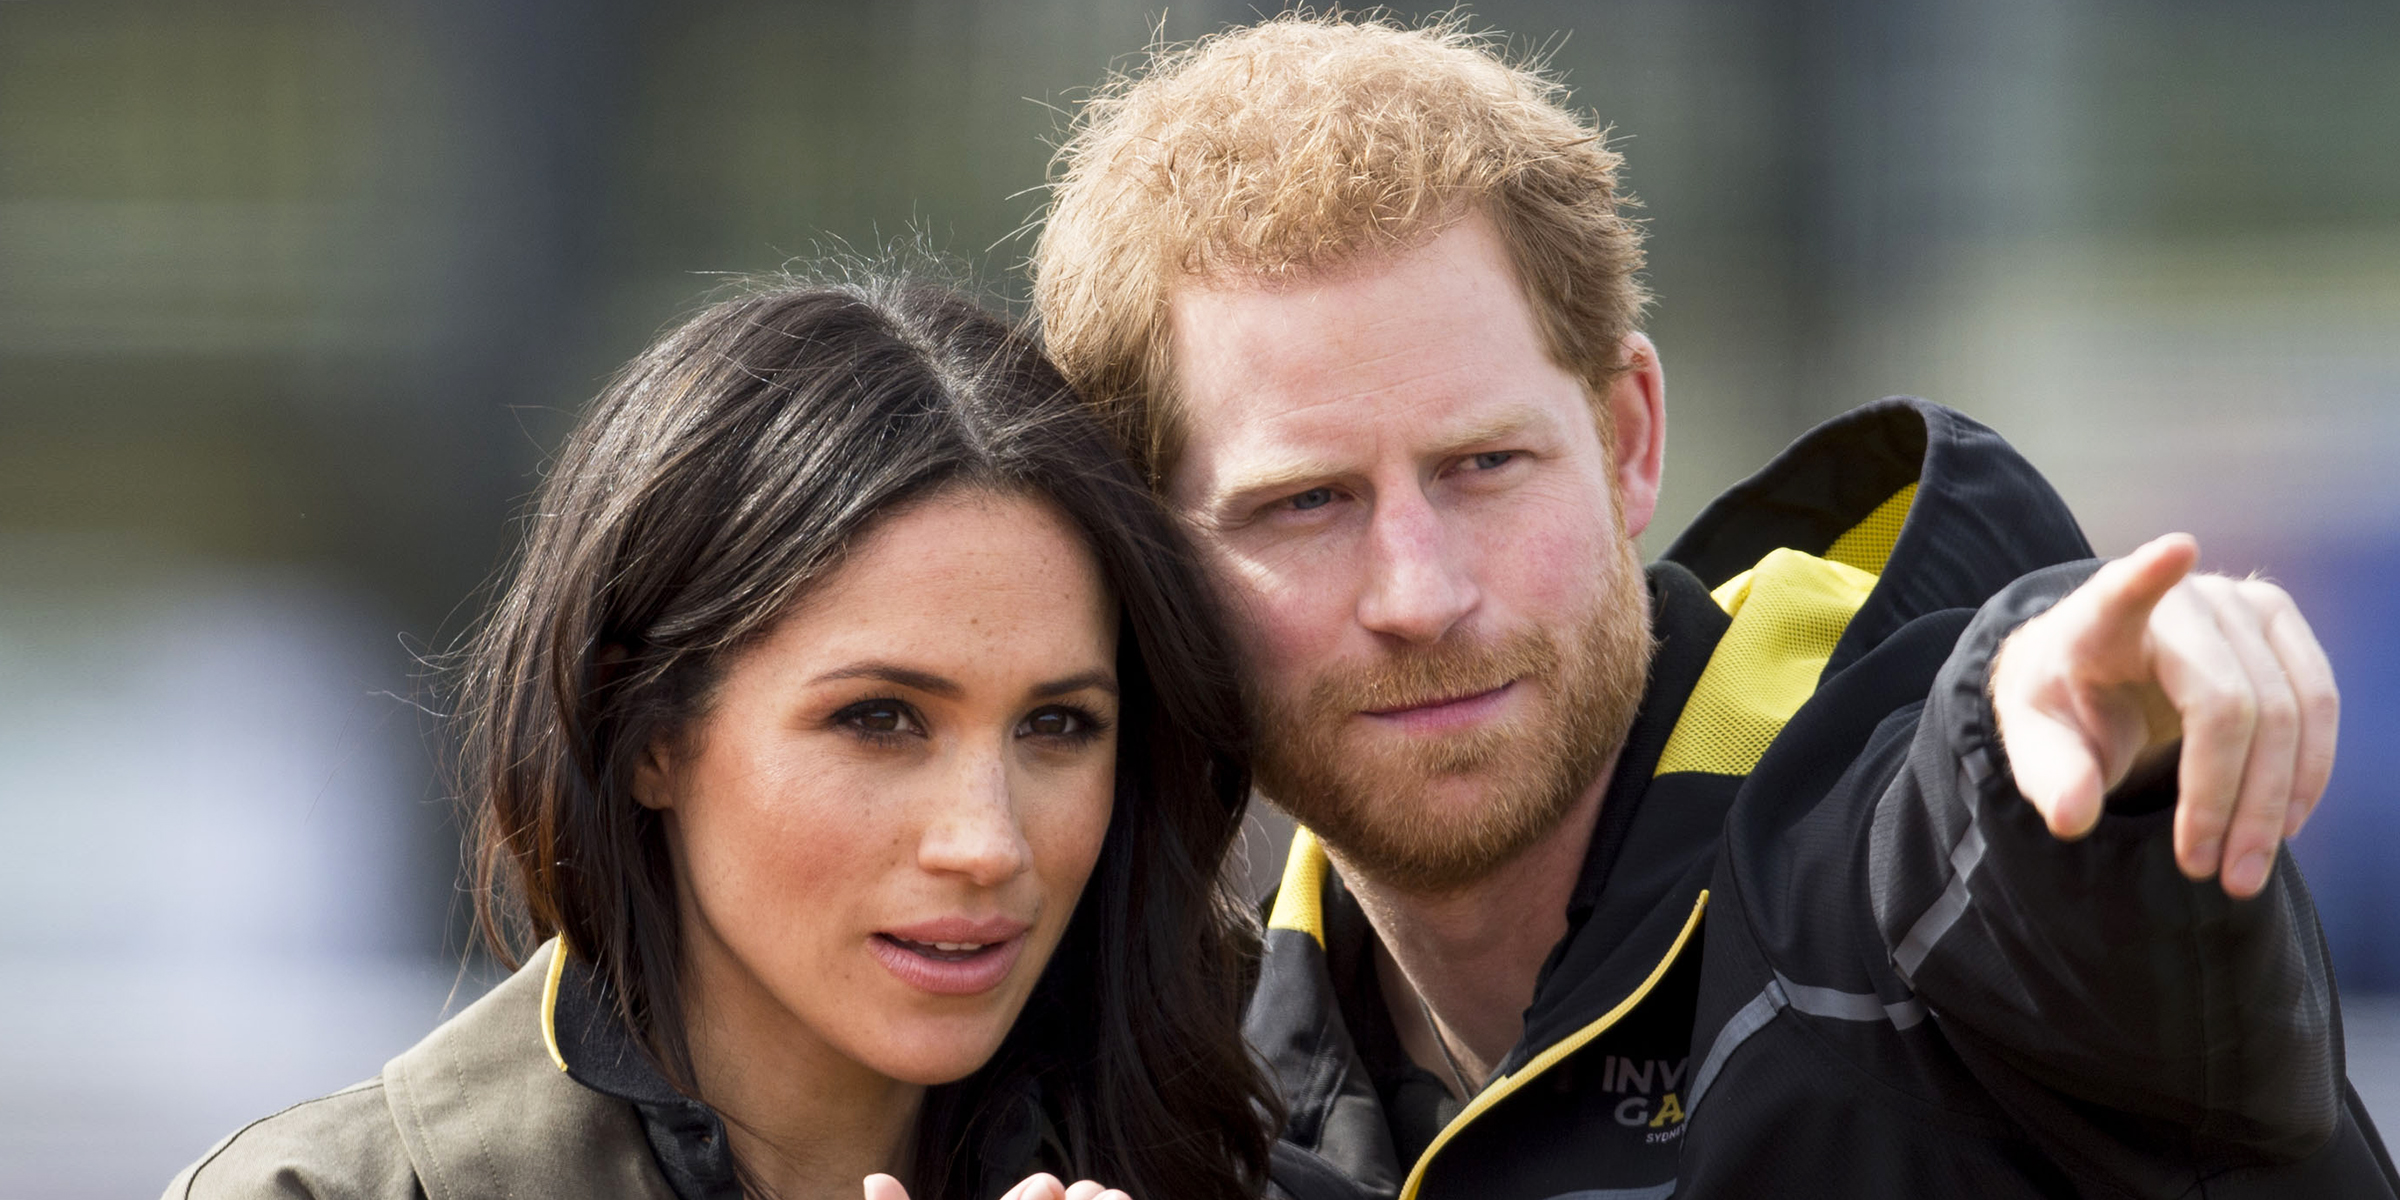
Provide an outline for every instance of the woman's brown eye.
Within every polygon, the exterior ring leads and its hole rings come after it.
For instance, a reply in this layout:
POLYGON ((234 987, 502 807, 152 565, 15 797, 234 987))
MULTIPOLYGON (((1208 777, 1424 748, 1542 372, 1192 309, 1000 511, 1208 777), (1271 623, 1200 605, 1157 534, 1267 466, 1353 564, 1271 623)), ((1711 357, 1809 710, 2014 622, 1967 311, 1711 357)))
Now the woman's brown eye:
POLYGON ((1044 736, 1059 736, 1076 732, 1077 722, 1071 714, 1055 711, 1047 711, 1034 715, 1030 720, 1031 733, 1044 736))
POLYGON ((864 733, 875 734, 901 734, 915 731, 915 723, 904 705, 888 701, 866 701, 847 706, 836 715, 836 720, 864 733))

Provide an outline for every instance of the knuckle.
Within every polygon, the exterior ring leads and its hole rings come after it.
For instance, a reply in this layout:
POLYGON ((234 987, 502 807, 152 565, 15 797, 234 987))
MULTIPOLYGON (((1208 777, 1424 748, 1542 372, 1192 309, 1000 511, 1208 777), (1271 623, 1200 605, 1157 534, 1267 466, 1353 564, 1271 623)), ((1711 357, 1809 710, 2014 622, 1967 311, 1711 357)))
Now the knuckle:
POLYGON ((2229 840, 2244 850, 2263 847, 2271 849, 2281 825, 2288 799, 2280 793, 2262 793, 2251 797, 2234 812, 2229 822, 2230 829, 2229 840))
POLYGON ((2263 610, 2276 614, 2295 610, 2294 603, 2288 592, 2278 585, 2261 578, 2249 578, 2238 581, 2235 586, 2237 592, 2247 601, 2263 610))
POLYGON ((2222 687, 2197 705, 2196 711, 2186 720, 2202 734, 2217 737, 2245 737, 2256 727, 2259 713, 2257 695, 2245 684, 2230 684, 2222 687))
POLYGON ((2263 733, 2278 734, 2288 733, 2298 727, 2300 718, 2300 704, 2286 692, 2260 699, 2255 706, 2256 727, 2263 733))

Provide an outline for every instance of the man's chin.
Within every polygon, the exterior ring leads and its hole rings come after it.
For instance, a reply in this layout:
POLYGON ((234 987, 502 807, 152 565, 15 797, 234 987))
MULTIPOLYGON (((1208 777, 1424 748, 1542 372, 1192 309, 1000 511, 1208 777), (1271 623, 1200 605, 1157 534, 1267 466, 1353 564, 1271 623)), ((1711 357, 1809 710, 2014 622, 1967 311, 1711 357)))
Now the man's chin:
POLYGON ((1522 780, 1494 778, 1489 773, 1446 773, 1427 776, 1353 781, 1350 795, 1379 797, 1370 807, 1356 804, 1321 806, 1283 803, 1270 787, 1267 796, 1322 839, 1347 870, 1358 872, 1386 886, 1421 892, 1452 892, 1486 879, 1558 827, 1571 805, 1534 799, 1522 780))

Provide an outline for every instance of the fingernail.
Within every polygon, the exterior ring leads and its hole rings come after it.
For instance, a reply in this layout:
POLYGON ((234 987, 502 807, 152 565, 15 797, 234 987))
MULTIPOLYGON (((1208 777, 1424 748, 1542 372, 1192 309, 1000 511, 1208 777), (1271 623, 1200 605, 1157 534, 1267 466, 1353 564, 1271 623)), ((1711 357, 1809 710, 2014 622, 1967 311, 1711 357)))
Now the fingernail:
POLYGON ((2268 858, 2262 851, 2252 851, 2241 858, 2227 874, 2228 889, 2245 894, 2254 893, 2263 883, 2268 872, 2268 858))
POLYGON ((2218 866, 2222 849, 2222 843, 2214 840, 2202 842, 2194 848, 2189 859, 2195 866, 2194 877, 2203 878, 2218 866))

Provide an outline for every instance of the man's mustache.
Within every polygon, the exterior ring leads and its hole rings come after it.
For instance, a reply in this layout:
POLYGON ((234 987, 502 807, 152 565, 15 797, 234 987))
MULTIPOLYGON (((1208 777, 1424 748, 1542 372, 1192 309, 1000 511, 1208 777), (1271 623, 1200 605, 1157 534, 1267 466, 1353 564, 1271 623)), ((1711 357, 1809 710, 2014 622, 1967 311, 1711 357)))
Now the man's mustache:
POLYGON ((1451 701, 1487 692, 1517 680, 1550 678, 1558 672, 1563 658, 1554 640, 1543 632, 1528 630, 1493 641, 1450 638, 1426 647, 1400 650, 1373 662, 1347 665, 1324 673, 1310 686, 1308 711, 1325 716, 1363 712, 1385 712, 1451 701))

